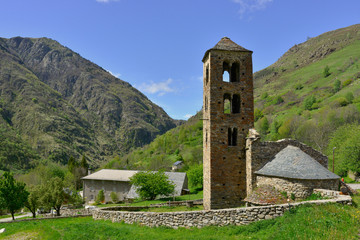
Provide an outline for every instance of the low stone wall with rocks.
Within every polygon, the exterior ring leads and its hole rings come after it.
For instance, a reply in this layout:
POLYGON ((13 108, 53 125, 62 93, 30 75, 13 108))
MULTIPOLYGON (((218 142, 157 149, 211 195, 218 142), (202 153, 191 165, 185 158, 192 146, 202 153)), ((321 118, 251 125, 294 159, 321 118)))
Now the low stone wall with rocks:
MULTIPOLYGON (((238 208, 215 210, 192 211, 176 212, 139 212, 117 211, 112 211, 106 208, 98 209, 93 212, 93 219, 111 220, 113 222, 120 222, 122 221, 129 224, 135 223, 152 227, 165 226, 174 228, 183 227, 201 227, 213 225, 221 226, 228 225, 243 225, 260 220, 267 219, 271 219, 283 215, 285 211, 289 210, 289 204, 282 204, 280 205, 263 206, 255 207, 238 208)), ((332 203, 351 204, 352 200, 350 196, 344 195, 340 195, 333 199, 319 200, 295 203, 291 204, 291 208, 304 204, 319 204, 332 203)))
POLYGON ((274 186, 277 190, 281 192, 285 192, 289 195, 294 194, 296 198, 303 199, 309 196, 313 193, 313 189, 320 189, 339 190, 339 180, 337 179, 318 180, 296 179, 292 179, 276 177, 266 176, 257 176, 257 186, 265 185, 269 185, 274 186))
POLYGON ((91 216, 93 212, 96 209, 87 209, 81 208, 83 209, 65 209, 60 211, 61 216, 65 217, 78 216, 91 216))

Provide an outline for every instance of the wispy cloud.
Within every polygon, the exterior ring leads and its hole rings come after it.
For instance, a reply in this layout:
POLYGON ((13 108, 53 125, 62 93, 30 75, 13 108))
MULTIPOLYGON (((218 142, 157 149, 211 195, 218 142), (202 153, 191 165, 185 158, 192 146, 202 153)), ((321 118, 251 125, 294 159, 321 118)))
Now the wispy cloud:
POLYGON ((242 18, 246 12, 252 12, 265 9, 269 3, 273 2, 273 0, 231 0, 234 2, 240 5, 239 13, 242 18))
POLYGON ((193 116, 192 114, 185 114, 184 117, 186 120, 193 116))
POLYGON ((147 93, 154 94, 158 94, 158 96, 162 96, 167 93, 176 91, 170 85, 173 81, 173 79, 169 78, 168 80, 161 82, 156 82, 158 83, 153 82, 149 83, 144 83, 139 87, 140 89, 141 90, 147 93))
POLYGON ((103 3, 116 2, 120 0, 96 0, 96 2, 103 3))
POLYGON ((114 73, 109 70, 105 70, 115 77, 120 78, 121 74, 119 73, 114 73))

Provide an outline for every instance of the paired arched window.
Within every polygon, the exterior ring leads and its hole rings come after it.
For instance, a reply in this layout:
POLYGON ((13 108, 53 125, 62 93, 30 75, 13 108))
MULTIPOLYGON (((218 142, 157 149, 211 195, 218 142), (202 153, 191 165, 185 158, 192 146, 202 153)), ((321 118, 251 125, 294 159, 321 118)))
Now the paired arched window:
POLYGON ((224 112, 225 114, 236 113, 240 113, 241 109, 241 102, 240 95, 238 94, 230 94, 226 93, 225 95, 224 93, 224 112))
POLYGON ((226 61, 224 61, 223 64, 223 81, 228 82, 240 82, 240 73, 239 75, 240 68, 240 64, 236 62, 230 64, 226 61))

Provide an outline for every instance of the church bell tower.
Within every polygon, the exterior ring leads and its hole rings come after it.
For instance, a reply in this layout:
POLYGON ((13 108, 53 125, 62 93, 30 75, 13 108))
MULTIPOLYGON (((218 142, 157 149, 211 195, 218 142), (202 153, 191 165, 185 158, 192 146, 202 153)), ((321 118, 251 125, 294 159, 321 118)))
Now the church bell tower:
POLYGON ((225 36, 212 48, 207 50, 203 58, 203 159, 204 181, 204 210, 235 207, 239 206, 246 195, 246 167, 245 144, 248 130, 254 126, 253 85, 252 58, 252 51, 246 49, 238 45, 225 36))

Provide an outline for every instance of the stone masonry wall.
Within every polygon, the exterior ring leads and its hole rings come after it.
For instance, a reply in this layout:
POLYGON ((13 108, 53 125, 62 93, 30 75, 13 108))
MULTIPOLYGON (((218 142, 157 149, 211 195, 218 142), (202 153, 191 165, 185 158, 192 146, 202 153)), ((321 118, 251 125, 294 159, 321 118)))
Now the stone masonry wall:
POLYGON ((246 141, 246 165, 247 179, 247 194, 251 194, 252 190, 256 185, 256 176, 253 172, 260 170, 263 166, 274 158, 276 154, 289 145, 298 147, 307 154, 319 162, 323 166, 328 169, 328 158, 320 152, 296 140, 290 139, 284 139, 274 142, 261 142, 258 134, 252 129, 249 136, 246 141))
POLYGON ((204 191, 204 209, 214 209, 234 207, 239 206, 241 202, 246 196, 246 159, 245 154, 246 136, 249 129, 253 127, 254 118, 253 111, 253 94, 252 61, 251 52, 239 52, 211 50, 204 59, 204 84, 203 133, 204 191), (240 95, 240 113, 224 113, 225 95, 229 96, 240 95), (223 82, 223 65, 225 61, 230 66, 238 64, 240 70, 237 72, 238 82, 223 82), (228 139, 228 128, 237 129, 237 142, 236 146, 230 146, 228 139))
MULTIPOLYGON (((255 221, 274 218, 283 215, 285 211, 289 210, 289 204, 283 204, 281 205, 264 206, 254 207, 239 208, 216 210, 211 210, 180 212, 138 212, 116 211, 112 211, 104 209, 98 209, 93 212, 93 219, 98 220, 98 219, 109 220, 113 222, 119 222, 123 221, 128 224, 137 223, 141 225, 150 226, 150 227, 165 226, 174 228, 183 227, 201 227, 213 225, 221 226, 228 225, 241 225, 248 224, 255 221)), ((334 203, 351 204, 352 200, 350 196, 344 195, 339 195, 338 197, 333 199, 309 201, 291 204, 291 207, 295 207, 304 204, 317 204, 334 203)))
POLYGON ((294 179, 290 179, 274 177, 264 176, 257 176, 257 186, 266 185, 270 185, 274 187, 281 192, 287 192, 288 196, 292 193, 295 194, 296 198, 304 199, 312 194, 314 189, 321 189, 338 190, 339 186, 339 179, 325 180, 314 180, 294 179))

